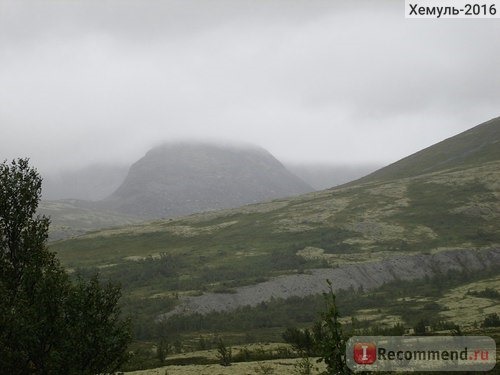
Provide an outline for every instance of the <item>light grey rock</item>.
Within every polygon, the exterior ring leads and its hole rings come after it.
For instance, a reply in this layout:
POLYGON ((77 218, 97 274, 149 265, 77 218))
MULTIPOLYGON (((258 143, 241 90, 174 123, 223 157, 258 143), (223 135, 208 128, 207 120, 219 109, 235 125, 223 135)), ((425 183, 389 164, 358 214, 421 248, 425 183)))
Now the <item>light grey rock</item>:
POLYGON ((331 281, 334 290, 353 288, 357 289, 361 287, 365 290, 369 290, 395 280, 414 280, 432 276, 439 272, 446 274, 448 271, 457 270, 479 271, 494 266, 500 266, 500 248, 478 250, 449 250, 430 255, 423 254, 410 256, 400 256, 376 262, 370 262, 344 265, 334 269, 315 269, 308 274, 285 275, 254 285, 236 288, 236 293, 208 293, 200 296, 184 298, 180 305, 170 312, 162 315, 165 319, 176 314, 197 313, 204 314, 214 311, 229 311, 244 306, 254 306, 275 298, 287 298, 295 296, 302 297, 328 291, 327 279, 331 281))

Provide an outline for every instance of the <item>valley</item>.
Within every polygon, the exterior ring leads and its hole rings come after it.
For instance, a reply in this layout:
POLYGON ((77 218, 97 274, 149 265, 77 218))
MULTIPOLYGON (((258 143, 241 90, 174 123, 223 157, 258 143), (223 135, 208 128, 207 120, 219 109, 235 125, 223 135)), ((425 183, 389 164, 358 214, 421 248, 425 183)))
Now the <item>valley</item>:
POLYGON ((245 206, 141 223, 89 232, 76 238, 53 242, 51 246, 68 270, 86 277, 98 271, 103 278, 122 284, 124 311, 134 317, 136 338, 144 345, 153 345, 158 336, 158 325, 164 320, 171 338, 183 342, 183 352, 194 350, 200 338, 221 335, 231 344, 240 345, 251 342, 279 342, 285 327, 312 324, 320 311, 327 278, 333 282, 346 325, 355 319, 354 329, 390 330, 399 325, 407 329, 424 320, 438 331, 457 324, 465 331, 478 330, 487 314, 498 312, 498 302, 485 300, 480 311, 474 308, 470 298, 453 297, 470 285, 495 286, 500 262, 500 151, 496 145, 500 137, 500 119, 495 119, 440 143, 358 180, 335 188, 245 206), (467 320, 459 311, 466 306, 474 311, 467 320))

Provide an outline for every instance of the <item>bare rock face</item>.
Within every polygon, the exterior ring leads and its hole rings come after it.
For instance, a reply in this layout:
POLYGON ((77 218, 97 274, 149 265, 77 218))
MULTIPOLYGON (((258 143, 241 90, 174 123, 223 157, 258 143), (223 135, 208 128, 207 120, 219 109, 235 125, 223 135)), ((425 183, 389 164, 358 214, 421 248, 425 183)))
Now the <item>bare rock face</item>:
POLYGON ((328 291, 327 279, 332 282, 334 290, 354 288, 355 290, 361 287, 365 290, 376 288, 388 282, 399 280, 415 280, 433 276, 439 273, 470 271, 476 272, 500 265, 500 247, 480 250, 449 250, 430 255, 421 254, 412 256, 400 256, 380 261, 349 264, 343 265, 337 268, 323 269, 315 269, 309 274, 301 274, 280 276, 259 284, 236 288, 235 293, 208 293, 200 296, 184 298, 181 304, 172 311, 161 316, 165 318, 178 314, 185 314, 196 313, 205 314, 215 311, 230 311, 243 306, 254 306, 275 298, 289 298, 294 296, 303 297, 328 291))
POLYGON ((122 185, 111 195, 104 202, 110 209, 127 214, 149 218, 171 217, 218 209, 229 208, 273 199, 302 194, 313 190, 310 186, 291 173, 266 150, 255 147, 234 147, 203 143, 176 143, 165 145, 152 149, 141 159, 132 165, 122 185))

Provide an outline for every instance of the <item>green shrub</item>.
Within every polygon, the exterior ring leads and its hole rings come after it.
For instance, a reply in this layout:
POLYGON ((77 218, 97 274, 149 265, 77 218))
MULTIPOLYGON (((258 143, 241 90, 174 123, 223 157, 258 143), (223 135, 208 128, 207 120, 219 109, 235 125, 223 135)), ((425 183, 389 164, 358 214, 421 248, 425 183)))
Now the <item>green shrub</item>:
POLYGON ((500 318, 498 314, 497 313, 493 313, 486 316, 482 324, 482 327, 486 328, 489 327, 500 327, 500 318))

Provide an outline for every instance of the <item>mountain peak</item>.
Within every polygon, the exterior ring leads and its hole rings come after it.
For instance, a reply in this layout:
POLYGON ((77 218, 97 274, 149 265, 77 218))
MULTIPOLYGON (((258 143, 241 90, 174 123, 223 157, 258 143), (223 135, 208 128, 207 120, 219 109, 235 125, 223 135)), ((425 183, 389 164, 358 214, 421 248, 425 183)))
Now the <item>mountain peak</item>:
POLYGON ((257 146, 202 142, 184 142, 179 142, 162 144, 148 151, 145 156, 132 165, 122 185, 106 200, 112 209, 122 212, 152 218, 176 216, 217 209, 227 208, 305 193, 313 190, 310 186, 288 171, 280 162, 264 149, 257 146))

